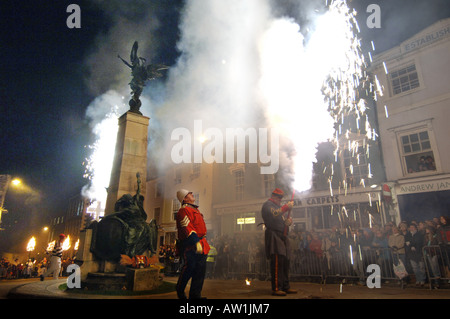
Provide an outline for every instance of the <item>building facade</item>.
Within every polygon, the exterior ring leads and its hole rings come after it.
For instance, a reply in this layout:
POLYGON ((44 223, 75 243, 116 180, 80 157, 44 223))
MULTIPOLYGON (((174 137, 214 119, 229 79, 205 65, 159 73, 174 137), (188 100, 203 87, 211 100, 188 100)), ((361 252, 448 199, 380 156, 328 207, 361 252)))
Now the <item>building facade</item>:
MULTIPOLYGON (((154 218, 160 226, 159 233, 159 244, 173 244, 176 238, 176 224, 175 220, 180 204, 175 196, 178 189, 185 189, 192 191, 206 222, 208 231, 208 237, 213 238, 225 235, 234 236, 241 234, 251 235, 263 232, 261 208, 265 201, 271 196, 271 192, 277 187, 283 188, 286 194, 284 201, 289 201, 291 196, 289 187, 279 180, 277 174, 261 174, 259 165, 249 163, 223 164, 179 164, 168 170, 167 175, 147 181, 147 192, 144 206, 150 220, 154 218)), ((369 227, 373 224, 383 224, 385 220, 381 196, 381 183, 371 186, 360 183, 361 175, 357 183, 353 183, 347 189, 341 188, 339 182, 331 192, 327 184, 320 187, 320 183, 313 183, 315 186, 309 191, 295 194, 291 216, 294 222, 294 230, 320 230, 329 229, 335 226, 339 228, 352 227, 369 227)), ((338 175, 357 178, 357 174, 350 176, 346 175, 345 151, 340 153, 342 165, 336 165, 343 171, 338 175)), ((368 169, 368 162, 360 167, 366 177, 368 169)))
POLYGON ((374 57, 371 71, 378 79, 385 92, 377 100, 378 120, 387 180, 393 195, 393 213, 397 220, 416 221, 428 220, 438 216, 450 214, 450 122, 450 19, 444 19, 434 24, 397 46, 374 57))
MULTIPOLYGON (((401 221, 422 221, 450 214, 450 131, 448 122, 450 112, 450 18, 438 22, 397 46, 374 57, 369 72, 384 89, 382 95, 369 102, 370 117, 374 120, 377 137, 369 142, 365 132, 350 128, 345 140, 339 140, 339 145, 343 146, 336 157, 331 153, 336 145, 325 145, 324 150, 318 152, 310 190, 295 194, 292 214, 295 230, 322 230, 334 227, 351 229, 371 227, 375 224, 382 226, 390 221, 397 224, 401 221), (330 166, 335 171, 331 182, 330 175, 324 174, 330 166), (349 135, 352 143, 348 143, 349 135)), ((183 188, 193 192, 207 223, 209 237, 228 235, 261 233, 263 229, 260 211, 263 204, 270 196, 271 191, 276 187, 282 188, 287 194, 285 201, 290 200, 290 187, 279 180, 277 175, 262 175, 258 164, 242 163, 228 164, 176 164, 162 176, 148 181, 145 207, 150 219, 155 218, 160 226, 160 244, 173 244, 176 237, 175 217, 180 205, 176 197, 177 190, 183 188)))

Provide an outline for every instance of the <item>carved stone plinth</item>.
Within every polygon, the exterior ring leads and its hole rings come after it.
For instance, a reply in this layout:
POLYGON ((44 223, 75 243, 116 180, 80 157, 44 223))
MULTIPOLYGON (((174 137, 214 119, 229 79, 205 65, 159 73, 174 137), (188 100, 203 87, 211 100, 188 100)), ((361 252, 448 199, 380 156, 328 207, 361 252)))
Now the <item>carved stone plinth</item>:
POLYGON ((155 268, 148 268, 138 269, 128 268, 126 272, 127 290, 134 291, 146 291, 153 290, 159 287, 161 283, 159 276, 159 269, 155 268))

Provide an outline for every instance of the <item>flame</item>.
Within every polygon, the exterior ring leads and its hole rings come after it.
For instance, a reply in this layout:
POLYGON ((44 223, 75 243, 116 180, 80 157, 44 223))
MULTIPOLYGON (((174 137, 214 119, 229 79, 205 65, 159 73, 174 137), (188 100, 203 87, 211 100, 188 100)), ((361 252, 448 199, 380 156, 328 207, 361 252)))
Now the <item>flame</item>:
POLYGON ((78 250, 79 248, 80 239, 78 239, 75 244, 74 249, 74 250, 78 250))
POLYGON ((245 280, 246 285, 249 286, 251 285, 251 279, 250 281, 247 277, 245 280))
POLYGON ((65 251, 69 250, 71 246, 70 239, 70 235, 68 235, 64 241, 62 245, 63 252, 64 251, 65 251))
POLYGON ((30 251, 34 251, 36 244, 36 240, 34 236, 29 240, 29 241, 27 245, 27 251, 32 252, 30 251))
POLYGON ((47 249, 46 250, 47 252, 51 252, 53 249, 56 243, 55 239, 54 241, 48 243, 47 249))

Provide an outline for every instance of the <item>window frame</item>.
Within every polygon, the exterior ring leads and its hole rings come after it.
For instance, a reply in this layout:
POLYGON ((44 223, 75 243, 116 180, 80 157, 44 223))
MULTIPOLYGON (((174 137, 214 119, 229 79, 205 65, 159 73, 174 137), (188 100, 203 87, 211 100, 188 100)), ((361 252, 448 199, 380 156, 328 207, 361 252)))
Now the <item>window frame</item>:
MULTIPOLYGON (((390 90, 390 98, 396 98, 416 92, 424 88, 424 82, 422 76, 421 68, 419 63, 414 59, 401 64, 393 66, 389 66, 389 71, 386 75, 387 82, 390 90), (407 69, 413 66, 415 67, 415 72, 417 75, 417 79, 418 85, 411 89, 405 90, 400 91, 402 92, 395 93, 395 89, 393 81, 392 75, 406 69, 407 69)), ((408 74, 410 73, 405 73, 408 74)))
POLYGON ((418 123, 414 125, 410 125, 396 130, 395 133, 397 141, 398 153, 400 161, 402 172, 403 177, 419 177, 423 175, 437 174, 440 173, 440 163, 438 149, 436 146, 434 134, 431 124, 431 119, 418 123), (402 139, 406 136, 410 136, 415 134, 419 135, 424 132, 427 132, 428 136, 428 141, 430 145, 429 149, 412 152, 404 152, 404 146, 402 139), (416 171, 412 172, 409 171, 410 166, 409 166, 407 161, 407 157, 416 156, 419 160, 421 155, 424 156, 429 154, 431 152, 434 159, 435 170, 416 171))

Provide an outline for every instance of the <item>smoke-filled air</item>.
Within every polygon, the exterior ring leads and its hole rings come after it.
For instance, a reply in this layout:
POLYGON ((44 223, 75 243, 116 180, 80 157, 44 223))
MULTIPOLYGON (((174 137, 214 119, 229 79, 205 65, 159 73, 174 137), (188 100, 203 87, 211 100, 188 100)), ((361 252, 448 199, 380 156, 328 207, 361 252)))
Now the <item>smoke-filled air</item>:
MULTIPOLYGON (((182 8, 178 27, 179 37, 176 49, 179 53, 177 60, 170 68, 165 79, 148 83, 141 97, 143 104, 141 112, 150 118, 149 147, 149 163, 162 172, 170 164, 171 132, 180 126, 192 130, 195 120, 202 120, 203 128, 276 128, 279 133, 279 174, 292 189, 303 191, 311 188, 312 168, 319 143, 329 141, 334 143, 337 153, 341 147, 338 142, 339 137, 346 136, 339 126, 344 116, 352 113, 357 121, 366 118, 367 103, 359 98, 358 92, 365 84, 369 90, 380 89, 375 86, 368 86, 365 71, 365 61, 360 48, 355 14, 344 0, 337 1, 213 0, 187 0, 182 8)), ((147 1, 129 1, 141 10, 130 22, 130 8, 125 14, 113 13, 115 23, 107 34, 99 35, 98 48, 88 60, 93 75, 87 80, 99 96, 89 105, 86 115, 98 140, 91 146, 93 155, 86 161, 86 174, 91 179, 84 189, 85 196, 103 202, 106 198, 105 188, 108 187, 117 129, 117 118, 128 109, 130 72, 117 58, 117 54, 128 57, 133 41, 139 41, 140 47, 139 56, 152 60, 152 50, 161 47, 152 32, 165 22, 156 20, 147 1), (107 59, 106 71, 91 61, 98 59, 107 59), (100 85, 96 80, 104 81, 100 85)), ((117 1, 109 1, 104 10, 110 10, 117 1)), ((367 139, 372 138, 377 134, 369 127, 367 139)))

